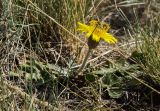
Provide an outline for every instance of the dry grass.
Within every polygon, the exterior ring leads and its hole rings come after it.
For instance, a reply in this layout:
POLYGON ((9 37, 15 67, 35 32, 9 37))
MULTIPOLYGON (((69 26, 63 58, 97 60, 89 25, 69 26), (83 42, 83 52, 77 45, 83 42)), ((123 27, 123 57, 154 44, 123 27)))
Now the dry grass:
POLYGON ((159 1, 142 1, 138 0, 135 2, 132 0, 125 1, 117 0, 117 2, 110 0, 34 0, 4 0, 0 2, 0 47, 1 55, 0 64, 1 68, 0 73, 0 110, 25 110, 55 110, 59 111, 86 110, 144 110, 156 110, 160 108, 158 100, 160 91, 159 83, 160 84, 160 61, 159 37, 160 33, 159 1), (112 25, 110 32, 119 39, 118 44, 110 46, 102 41, 99 45, 92 53, 82 74, 83 75, 77 75, 77 70, 81 65, 87 50, 86 38, 76 31, 78 21, 86 23, 92 19, 98 19, 107 22, 112 25))

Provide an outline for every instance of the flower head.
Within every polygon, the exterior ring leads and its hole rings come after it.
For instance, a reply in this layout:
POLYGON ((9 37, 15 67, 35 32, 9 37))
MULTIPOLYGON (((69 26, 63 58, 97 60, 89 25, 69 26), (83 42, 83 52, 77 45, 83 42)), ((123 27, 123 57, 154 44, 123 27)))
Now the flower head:
POLYGON ((110 28, 111 27, 107 24, 103 22, 100 22, 96 20, 91 20, 89 23, 89 25, 83 24, 79 22, 78 23, 79 26, 77 30, 81 31, 82 32, 86 32, 86 37, 89 38, 89 39, 94 41, 94 43, 100 43, 98 42, 102 39, 106 41, 107 43, 111 44, 115 44, 117 41, 117 39, 111 35, 112 34, 107 33, 110 28))

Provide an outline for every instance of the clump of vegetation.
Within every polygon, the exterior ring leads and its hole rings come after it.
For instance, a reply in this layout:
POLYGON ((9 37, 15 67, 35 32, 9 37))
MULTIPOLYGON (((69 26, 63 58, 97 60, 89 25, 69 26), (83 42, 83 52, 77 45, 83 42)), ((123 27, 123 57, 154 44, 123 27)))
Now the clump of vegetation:
POLYGON ((159 44, 160 27, 159 6, 160 4, 158 0, 153 1, 139 0, 119 0, 115 1, 101 0, 40 0, 0 0, 0 49, 1 53, 0 66, 0 110, 68 110, 123 110, 159 110, 160 106, 159 102, 160 96, 160 51, 159 44), (82 33, 79 31, 86 32, 86 35, 82 33), (100 39, 104 39, 107 43, 106 43, 100 39))

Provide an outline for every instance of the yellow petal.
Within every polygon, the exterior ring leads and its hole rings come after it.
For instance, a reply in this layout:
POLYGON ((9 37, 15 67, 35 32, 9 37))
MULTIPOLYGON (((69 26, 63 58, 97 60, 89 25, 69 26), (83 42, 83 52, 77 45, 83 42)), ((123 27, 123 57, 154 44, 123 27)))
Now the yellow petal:
POLYGON ((100 37, 96 34, 93 33, 92 36, 92 40, 97 41, 95 42, 99 42, 100 41, 100 37))
POLYGON ((95 27, 91 26, 89 26, 88 29, 89 30, 87 34, 86 35, 87 39, 89 37, 94 33, 95 33, 95 27))
POLYGON ((92 31, 89 31, 86 35, 87 39, 88 38, 92 35, 92 31))
POLYGON ((79 21, 78 24, 79 26, 77 30, 83 31, 84 32, 88 32, 89 28, 89 26, 81 23, 79 21))
POLYGON ((117 39, 110 34, 108 33, 107 33, 102 37, 100 37, 110 44, 115 44, 117 41, 117 39))

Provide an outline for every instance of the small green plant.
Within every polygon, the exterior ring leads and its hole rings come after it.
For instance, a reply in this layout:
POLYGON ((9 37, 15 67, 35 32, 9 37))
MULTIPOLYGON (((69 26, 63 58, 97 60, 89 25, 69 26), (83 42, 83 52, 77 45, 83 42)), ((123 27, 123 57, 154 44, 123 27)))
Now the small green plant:
POLYGON ((16 73, 18 73, 22 75, 22 74, 24 75, 26 80, 33 80, 38 81, 40 80, 45 81, 51 77, 51 78, 55 78, 55 79, 59 76, 64 75, 62 76, 67 76, 67 69, 59 67, 60 66, 49 64, 50 63, 46 64, 45 64, 41 62, 37 61, 33 59, 31 61, 27 61, 26 64, 24 64, 20 65, 16 72, 11 72, 13 76, 14 74, 17 75, 16 73))
MULTIPOLYGON (((133 87, 137 84, 139 83, 131 77, 126 72, 130 73, 134 73, 135 72, 139 69, 138 65, 123 66, 122 64, 116 64, 115 63, 116 67, 104 68, 100 68, 102 69, 93 72, 93 74, 99 75, 102 76, 100 79, 102 86, 103 89, 104 87, 104 90, 108 92, 109 96, 112 98, 120 98, 123 94, 123 92, 127 90, 128 87, 133 87)), ((137 74, 136 77, 138 77, 137 74)))

